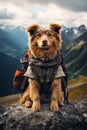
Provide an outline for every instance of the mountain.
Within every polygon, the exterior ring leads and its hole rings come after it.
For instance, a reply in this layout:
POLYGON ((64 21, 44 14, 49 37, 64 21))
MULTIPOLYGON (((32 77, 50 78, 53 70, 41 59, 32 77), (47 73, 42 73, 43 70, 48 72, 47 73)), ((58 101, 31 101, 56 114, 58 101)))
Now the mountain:
MULTIPOLYGON (((83 27, 85 26, 80 26, 78 29, 78 35, 80 32, 80 35, 76 36, 75 35, 74 39, 72 35, 74 34, 71 35, 72 38, 70 42, 69 40, 69 44, 68 41, 64 46, 64 40, 63 43, 64 59, 64 61, 66 65, 68 72, 69 70, 69 75, 71 75, 71 77, 80 75, 84 75, 87 76, 87 61, 86 57, 87 53, 87 30, 84 30, 83 27)), ((65 40, 66 42, 66 39, 65 40)))
POLYGON ((62 29, 61 36, 62 34, 62 40, 63 44, 62 42, 63 48, 63 50, 66 50, 65 46, 66 48, 66 44, 67 45, 72 42, 72 41, 80 36, 85 32, 87 31, 86 27, 84 26, 86 25, 81 25, 78 27, 67 27, 63 26, 62 29))
POLYGON ((18 91, 15 91, 12 85, 13 78, 15 70, 19 68, 20 66, 19 61, 15 59, 0 52, 0 96, 3 96, 11 94, 16 92, 18 91))
POLYGON ((17 45, 19 45, 22 49, 26 47, 28 42, 28 39, 26 29, 19 26, 13 29, 9 29, 8 27, 7 32, 8 32, 11 37, 12 35, 13 40, 15 40, 17 45))
POLYGON ((8 28, 0 29, 0 52, 1 52, 9 56, 14 57, 17 59, 22 57, 28 45, 27 46, 28 41, 27 34, 24 29, 20 27, 15 27, 17 28, 8 28))
POLYGON ((20 66, 19 59, 23 57, 25 53, 26 49, 27 51, 28 45, 27 46, 28 41, 27 34, 24 28, 20 27, 16 27, 16 28, 12 26, 0 26, 0 73, 2 74, 0 80, 0 96, 3 96, 11 94, 16 92, 12 85, 12 82, 14 74, 16 70, 16 69, 20 68, 20 66))

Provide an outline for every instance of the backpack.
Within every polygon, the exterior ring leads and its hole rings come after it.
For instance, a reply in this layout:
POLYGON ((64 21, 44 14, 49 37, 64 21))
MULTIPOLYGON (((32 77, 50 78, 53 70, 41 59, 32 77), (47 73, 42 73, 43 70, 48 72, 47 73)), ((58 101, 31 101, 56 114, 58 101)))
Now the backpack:
MULTIPOLYGON (((23 66, 21 69, 16 70, 16 71, 14 75, 13 81, 13 85, 16 89, 22 91, 20 92, 24 92, 28 85, 28 77, 24 76, 25 73, 29 64, 29 59, 31 54, 30 50, 28 50, 25 55, 23 59, 20 59, 20 63, 24 65, 23 66)), ((68 103, 68 90, 67 85, 68 77, 67 72, 65 66, 63 62, 63 55, 61 50, 60 49, 61 54, 60 52, 59 59, 60 65, 61 65, 63 70, 65 74, 65 76, 63 77, 61 77, 62 90, 64 94, 64 102, 67 103, 68 103)))
POLYGON ((27 69, 28 65, 28 60, 30 56, 30 50, 28 50, 25 55, 23 59, 20 59, 20 63, 24 65, 23 66, 21 69, 17 69, 15 72, 13 80, 13 85, 15 88, 16 89, 22 91, 20 92, 24 92, 28 85, 28 77, 24 76, 25 73, 27 69))

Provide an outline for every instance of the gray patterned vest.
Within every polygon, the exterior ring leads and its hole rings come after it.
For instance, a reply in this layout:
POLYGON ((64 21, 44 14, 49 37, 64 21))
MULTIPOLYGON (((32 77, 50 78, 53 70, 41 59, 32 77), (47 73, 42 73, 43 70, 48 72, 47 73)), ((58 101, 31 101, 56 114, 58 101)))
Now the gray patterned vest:
POLYGON ((54 80, 53 79, 65 76, 65 75, 60 64, 60 53, 58 52, 54 58, 50 60, 49 60, 45 58, 45 60, 42 60, 38 58, 36 58, 32 56, 31 57, 29 60, 29 65, 26 72, 25 72, 24 76, 26 76, 32 79, 34 79, 38 81, 40 83, 50 83, 54 80))

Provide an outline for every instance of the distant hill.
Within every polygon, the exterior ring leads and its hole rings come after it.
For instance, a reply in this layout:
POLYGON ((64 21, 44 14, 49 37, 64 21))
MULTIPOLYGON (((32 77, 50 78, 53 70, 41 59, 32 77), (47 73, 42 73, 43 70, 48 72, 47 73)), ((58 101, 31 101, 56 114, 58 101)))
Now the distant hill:
POLYGON ((66 50, 66 46, 72 42, 72 41, 76 39, 80 36, 87 31, 86 26, 84 25, 82 25, 78 27, 67 27, 63 26, 62 29, 61 36, 62 34, 62 40, 63 50, 66 50))
POLYGON ((0 52, 1 52, 12 57, 14 57, 18 59, 18 58, 22 58, 21 57, 24 53, 24 52, 26 49, 28 45, 26 44, 28 44, 27 35, 27 34, 24 29, 22 29, 19 27, 11 29, 10 28, 0 29, 0 52))
POLYGON ((79 36, 72 40, 70 40, 72 41, 64 46, 63 44, 64 48, 63 52, 64 50, 64 56, 65 54, 64 58, 64 61, 69 72, 70 73, 71 71, 71 76, 79 75, 83 75, 87 76, 87 56, 86 58, 87 54, 87 31, 84 32, 79 36))
POLYGON ((3 96, 11 94, 17 92, 13 87, 12 84, 13 77, 16 70, 17 69, 20 67, 19 59, 23 57, 28 47, 28 41, 27 34, 24 28, 20 27, 17 27, 15 28, 11 26, 6 26, 2 28, 0 28, 0 75, 1 73, 0 78, 0 96, 3 96))
POLYGON ((15 59, 0 52, 0 96, 3 96, 8 95, 16 92, 18 91, 15 91, 12 85, 13 78, 15 70, 20 67, 19 61, 15 59))

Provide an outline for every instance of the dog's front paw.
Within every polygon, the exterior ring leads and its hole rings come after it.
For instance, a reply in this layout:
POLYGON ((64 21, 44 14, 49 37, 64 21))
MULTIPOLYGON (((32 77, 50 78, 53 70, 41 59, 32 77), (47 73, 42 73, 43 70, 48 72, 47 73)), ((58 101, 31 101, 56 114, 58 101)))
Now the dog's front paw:
POLYGON ((24 106, 27 108, 32 106, 32 102, 30 101, 25 101, 24 106))
POLYGON ((32 111, 35 112, 40 110, 41 106, 40 107, 40 102, 39 101, 37 102, 33 102, 32 111))
POLYGON ((26 99, 21 97, 20 100, 20 104, 23 105, 25 103, 26 99))
POLYGON ((50 110, 54 111, 58 111, 59 107, 58 106, 58 102, 56 101, 51 101, 50 108, 50 110))

